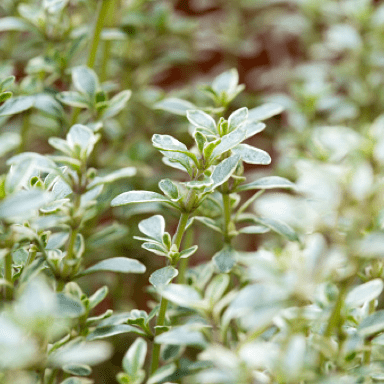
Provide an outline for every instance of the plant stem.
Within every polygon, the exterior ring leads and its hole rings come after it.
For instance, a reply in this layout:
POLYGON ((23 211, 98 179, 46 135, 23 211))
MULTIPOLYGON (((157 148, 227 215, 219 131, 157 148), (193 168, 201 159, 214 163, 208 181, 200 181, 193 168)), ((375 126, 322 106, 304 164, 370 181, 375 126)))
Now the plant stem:
POLYGON ((5 299, 10 301, 13 297, 13 292, 12 271, 12 254, 10 251, 5 255, 4 262, 4 277, 7 283, 4 290, 5 299))
POLYGON ((21 153, 25 150, 25 145, 27 141, 27 138, 30 121, 30 112, 28 111, 26 112, 25 112, 23 117, 22 118, 22 123, 20 135, 21 135, 20 143, 19 147, 18 152, 21 153))
MULTIPOLYGON (((109 4, 113 1, 109 0, 101 0, 99 5, 98 14, 95 26, 93 32, 93 40, 92 40, 88 55, 87 64, 88 67, 93 69, 95 64, 97 51, 100 39, 101 32, 105 21, 108 10, 109 4)), ((71 126, 76 124, 79 115, 82 109, 78 108, 75 108, 72 115, 71 122, 71 126)))
MULTIPOLYGON (((190 214, 190 212, 183 212, 180 217, 177 229, 175 234, 173 238, 173 245, 174 243, 179 251, 181 243, 190 214)), ((159 365, 160 349, 161 345, 154 342, 153 347, 152 354, 151 371, 150 369, 151 374, 155 372, 159 365)), ((157 320, 156 327, 164 326, 165 319, 166 309, 167 311, 168 300, 163 297, 161 298, 160 309, 159 314, 157 320)), ((161 331, 159 328, 156 328, 155 333, 155 337, 159 335, 161 331)))
MULTIPOLYGON (((112 43, 110 40, 106 40, 103 45, 102 62, 101 61, 100 75, 99 77, 101 82, 105 81, 107 79, 109 58, 110 58, 110 54, 112 43)), ((116 0, 109 0, 111 4, 110 5, 109 9, 107 10, 106 23, 105 21, 106 26, 111 27, 114 25, 115 20, 115 16, 116 0)))
POLYGON ((99 6, 99 10, 98 15, 93 33, 93 38, 88 56, 87 65, 89 68, 93 68, 95 63, 97 51, 100 39, 101 32, 103 28, 105 20, 107 16, 108 12, 108 8, 111 3, 111 0, 101 0, 101 4, 99 6))
MULTIPOLYGON (((364 344, 367 349, 364 351, 363 356, 363 364, 366 365, 370 364, 371 357, 370 340, 371 339, 366 339, 364 343, 364 344)), ((371 300, 369 303, 369 307, 368 314, 370 315, 374 313, 375 311, 375 300, 371 300)))
MULTIPOLYGON (((178 268, 179 272, 177 279, 178 284, 184 284, 185 282, 185 272, 187 271, 189 262, 189 258, 182 258, 184 259, 180 259, 178 268)), ((193 245, 194 236, 194 232, 193 229, 190 229, 186 232, 183 247, 185 250, 193 245)))
MULTIPOLYGON (((160 349, 161 345, 154 342, 153 346, 152 357, 151 368, 150 373, 152 374, 158 369, 159 363, 160 353, 160 349)), ((159 313, 156 326, 163 326, 165 321, 165 316, 167 308, 168 300, 163 297, 161 300, 159 313)), ((161 331, 160 330, 159 328, 156 328, 155 333, 155 337, 159 335, 161 331)))
POLYGON ((229 244, 231 243, 231 239, 229 235, 229 228, 231 221, 231 214, 230 199, 230 195, 227 193, 223 193, 222 196, 223 202, 224 222, 224 239, 225 243, 229 244))

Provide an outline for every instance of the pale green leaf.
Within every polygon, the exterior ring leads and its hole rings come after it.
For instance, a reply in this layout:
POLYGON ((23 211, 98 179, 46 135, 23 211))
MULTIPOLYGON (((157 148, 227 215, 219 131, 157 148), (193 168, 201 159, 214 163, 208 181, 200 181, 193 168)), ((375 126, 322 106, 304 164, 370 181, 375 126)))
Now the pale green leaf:
POLYGON ((214 91, 218 94, 222 92, 229 94, 233 93, 235 91, 239 81, 239 78, 238 71, 234 68, 221 74, 214 79, 212 83, 212 87, 214 91))
POLYGON ((237 260, 237 256, 236 252, 233 248, 229 247, 226 246, 214 255, 212 260, 219 271, 221 273, 227 273, 231 271, 232 269, 236 264, 237 260))
POLYGON ((144 265, 137 260, 124 257, 115 257, 108 259, 104 260, 81 272, 76 276, 81 276, 102 271, 107 271, 123 273, 144 273, 146 269, 144 265))
POLYGON ((177 367, 175 363, 173 363, 161 367, 154 372, 149 379, 146 384, 156 384, 164 382, 165 379, 169 376, 176 371, 177 367))
POLYGON ((233 131, 234 130, 242 123, 248 119, 248 109, 245 107, 239 109, 235 111, 229 116, 228 121, 228 128, 229 132, 233 131))
POLYGON ((67 364, 69 365, 64 365, 62 368, 64 372, 74 375, 81 376, 87 376, 91 374, 92 373, 92 369, 88 365, 80 364, 67 364))
POLYGON ((110 173, 108 175, 100 177, 97 177, 94 179, 88 184, 87 189, 93 188, 94 186, 102 184, 109 184, 121 179, 131 177, 135 175, 137 171, 135 167, 126 167, 110 173))
POLYGON ((88 99, 83 95, 77 92, 73 91, 65 91, 63 92, 62 92, 56 96, 59 101, 64 104, 74 107, 79 108, 83 108, 87 109, 90 108, 90 104, 88 99))
POLYGON ((153 239, 154 239, 160 243, 162 243, 165 227, 165 222, 164 218, 160 215, 154 215, 147 219, 141 221, 138 226, 140 231, 144 234, 153 239))
POLYGON ((144 366, 147 350, 147 345, 146 341, 142 338, 138 337, 133 343, 128 350, 123 358, 122 364, 124 371, 130 375, 131 377, 135 377, 144 366))
POLYGON ((166 267, 159 269, 152 273, 149 279, 149 281, 156 289, 161 290, 165 286, 170 283, 173 279, 175 277, 178 275, 178 270, 171 266, 166 266, 166 267))
POLYGON ((72 69, 72 78, 75 88, 80 92, 89 96, 90 100, 94 100, 96 92, 99 86, 97 76, 95 72, 90 68, 83 66, 79 66, 72 69))
POLYGON ((0 135, 0 157, 1 157, 14 150, 20 145, 21 139, 19 134, 15 132, 5 132, 1 134, 0 135))
POLYGON ((240 144, 246 137, 246 132, 241 127, 233 131, 221 138, 221 141, 213 150, 210 157, 212 159, 214 159, 226 152, 230 150, 240 144))
POLYGON ((167 98, 163 100, 162 100, 154 105, 154 109, 159 109, 167 111, 178 115, 185 116, 187 112, 187 110, 196 109, 196 106, 188 101, 177 98, 167 98))
POLYGON ((162 179, 159 183, 159 187, 163 193, 173 201, 176 201, 180 199, 180 193, 177 186, 172 180, 168 179, 162 179))
POLYGON ((283 110, 284 112, 284 107, 278 104, 272 103, 267 103, 258 107, 250 109, 249 112, 248 119, 251 120, 255 120, 262 121, 270 118, 281 113, 283 110))
POLYGON ((158 193, 147 191, 130 191, 121 194, 114 198, 111 203, 111 206, 118 206, 122 205, 142 203, 159 202, 169 203, 170 201, 168 198, 158 193))
POLYGON ((357 286, 350 291, 347 296, 345 302, 346 305, 352 307, 358 307, 362 305, 367 302, 371 301, 377 298, 381 293, 383 289, 384 285, 382 280, 377 278, 363 284, 357 286))
POLYGON ((103 112, 102 118, 105 119, 113 117, 123 110, 131 96, 132 92, 129 90, 125 90, 115 95, 112 99, 108 101, 108 105, 107 107, 103 112))
POLYGON ((179 326, 175 327, 170 330, 155 337, 155 343, 159 344, 178 345, 186 345, 195 346, 203 348, 207 345, 207 343, 202 334, 198 329, 201 325, 187 324, 188 325, 179 326))
POLYGON ((34 26, 29 23, 18 17, 4 17, 0 18, 0 32, 14 31, 23 32, 33 31, 35 30, 34 26))
POLYGON ((195 245, 180 252, 180 258, 188 258, 194 254, 197 251, 198 247, 199 246, 195 245))
POLYGON ((363 320, 359 325, 357 328, 357 331, 361 336, 366 337, 371 337, 376 334, 384 331, 384 310, 380 310, 376 312, 363 319, 363 320))
POLYGON ((145 333, 140 329, 136 327, 126 324, 119 324, 117 325, 110 325, 100 326, 95 329, 89 333, 86 339, 88 341, 92 341, 98 339, 102 339, 116 335, 120 334, 129 333, 133 333, 145 336, 145 333))
POLYGON ((190 308, 205 307, 201 296, 194 288, 187 285, 175 284, 168 284, 162 291, 162 296, 174 303, 180 306, 190 308))
POLYGON ((263 165, 267 165, 271 163, 271 159, 270 155, 266 152, 260 149, 251 146, 247 144, 241 144, 232 149, 232 153, 239 155, 244 163, 263 165))
POLYGON ((239 156, 232 156, 224 160, 216 166, 211 176, 211 177, 213 181, 213 185, 208 188, 210 189, 214 189, 226 182, 230 177, 236 169, 237 166, 240 159, 239 156))
POLYGON ((217 134, 217 130, 215 121, 214 120, 211 116, 204 112, 200 110, 188 110, 187 113, 187 117, 190 123, 195 126, 197 127, 201 127, 206 129, 214 135, 217 134))
POLYGON ((258 218, 254 220, 261 224, 286 237, 288 240, 293 241, 299 241, 299 239, 297 233, 287 224, 279 220, 265 217, 266 218, 258 218))
POLYGON ((236 193, 237 192, 248 190, 261 189, 272 189, 276 188, 287 189, 295 189, 296 185, 287 179, 282 177, 276 176, 267 176, 250 183, 241 185, 236 189, 236 193))
POLYGON ((102 286, 104 287, 99 288, 93 295, 89 297, 89 303, 88 307, 91 309, 95 308, 98 304, 104 300, 108 293, 108 287, 106 286, 102 286))
POLYGON ((17 96, 19 97, 14 97, 5 101, 5 103, 0 106, 0 116, 14 115, 27 110, 33 107, 34 106, 35 98, 32 96, 17 96))

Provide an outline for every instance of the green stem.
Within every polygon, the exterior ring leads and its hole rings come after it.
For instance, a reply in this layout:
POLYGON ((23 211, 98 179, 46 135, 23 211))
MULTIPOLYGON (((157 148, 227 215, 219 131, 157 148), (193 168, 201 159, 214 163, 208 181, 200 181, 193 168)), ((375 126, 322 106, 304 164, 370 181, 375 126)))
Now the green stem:
MULTIPOLYGON (((177 229, 175 234, 173 238, 173 245, 174 243, 179 251, 181 243, 190 214, 190 212, 183 212, 180 217, 177 229)), ((155 372, 159 365, 160 349, 161 345, 154 343, 153 346, 152 355, 151 370, 151 374, 155 372)), ((162 297, 160 305, 160 309, 159 314, 157 320, 156 327, 164 326, 165 319, 166 309, 167 311, 168 300, 162 297)), ((156 328, 155 333, 155 337, 159 335, 161 331, 159 328, 156 328)))
POLYGON ((99 10, 93 34, 93 38, 88 56, 87 65, 89 68, 93 68, 95 63, 97 51, 100 39, 101 32, 103 28, 108 12, 109 5, 111 4, 111 0, 101 0, 101 5, 99 6, 99 10))
POLYGON ((20 143, 18 152, 21 153, 25 150, 25 145, 27 141, 27 137, 29 128, 30 120, 30 113, 27 111, 24 115, 22 119, 22 123, 20 135, 21 135, 20 143))
MULTIPOLYGON (((100 71, 100 75, 99 77, 101 82, 103 82, 107 79, 108 71, 108 66, 110 55, 110 54, 112 43, 109 39, 104 42, 103 48, 102 59, 100 71)), ((115 16, 116 0, 109 0, 111 4, 110 5, 105 23, 108 27, 112 27, 114 24, 115 20, 115 16)))
MULTIPOLYGON (((178 268, 179 272, 177 279, 178 284, 185 284, 185 274, 188 268, 189 262, 189 258, 182 258, 184 259, 180 259, 178 268)), ((193 244, 194 237, 194 233, 193 229, 189 229, 186 233, 185 235, 185 239, 183 244, 183 248, 186 249, 192 246, 193 244)))
POLYGON ((224 222, 224 239, 225 243, 230 244, 231 242, 231 238, 229 235, 229 229, 231 221, 231 214, 230 199, 230 195, 227 193, 223 193, 222 196, 223 202, 224 222))
POLYGON ((13 253, 9 252, 5 255, 4 264, 4 277, 6 281, 8 284, 5 285, 4 294, 6 300, 12 300, 13 296, 13 287, 12 274, 13 276, 12 269, 12 254, 13 253))
MULTIPOLYGON (((159 344, 154 343, 153 347, 152 356, 151 368, 150 373, 152 374, 158 369, 159 363, 160 353, 160 349, 161 345, 159 344)), ((168 300, 163 297, 161 300, 159 313, 156 326, 163 326, 165 321, 165 316, 167 308, 168 300)), ((156 328, 155 333, 155 337, 159 335, 161 331, 159 328, 156 328)))
POLYGON ((182 238, 184 234, 186 225, 188 221, 190 214, 189 212, 185 212, 181 214, 176 232, 173 239, 173 244, 175 244, 179 250, 181 244, 182 238))
POLYGON ((236 214, 235 217, 235 221, 237 220, 238 216, 246 210, 255 200, 265 192, 265 190, 260 190, 251 197, 238 209, 236 214))
MULTIPOLYGON (((371 356, 370 339, 366 339, 364 343, 366 349, 363 354, 363 364, 366 365, 370 364, 371 356)), ((373 300, 369 302, 369 310, 368 314, 370 315, 374 313, 375 311, 375 300, 373 300)))
MULTIPOLYGON (((100 39, 101 32, 103 28, 106 17, 111 0, 101 0, 100 3, 96 23, 93 32, 93 40, 92 40, 88 55, 87 64, 88 67, 93 69, 95 64, 97 51, 100 39)), ((77 122, 81 109, 76 107, 73 111, 71 121, 71 126, 77 122)))

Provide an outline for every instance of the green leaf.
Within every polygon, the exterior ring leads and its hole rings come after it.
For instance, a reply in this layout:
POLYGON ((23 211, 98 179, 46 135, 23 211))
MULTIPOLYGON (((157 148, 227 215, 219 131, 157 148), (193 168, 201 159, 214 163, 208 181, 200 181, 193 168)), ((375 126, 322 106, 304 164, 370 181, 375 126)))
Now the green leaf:
POLYGON ((122 365, 124 370, 130 377, 135 378, 139 373, 142 369, 144 365, 147 352, 147 343, 143 338, 139 337, 134 342, 130 347, 123 358, 122 365))
POLYGON ((164 156, 163 161, 165 164, 172 167, 186 172, 191 176, 193 172, 191 165, 190 157, 182 153, 178 152, 160 151, 164 156))
POLYGON ((1 134, 0 135, 0 157, 1 157, 14 150, 18 147, 19 147, 21 140, 21 138, 19 134, 14 132, 5 132, 1 134))
POLYGON ((216 166, 211 176, 211 177, 213 181, 213 185, 209 187, 209 190, 213 190, 217 188, 219 186, 226 182, 236 169, 237 166, 240 159, 239 156, 231 156, 220 163, 216 166))
POLYGON ((91 296, 89 297, 89 301, 88 308, 91 309, 95 308, 98 304, 104 300, 108 293, 108 287, 106 286, 104 286, 99 289, 91 296))
POLYGON ((228 121, 228 128, 229 132, 231 132, 235 130, 239 125, 248 119, 248 109, 245 107, 239 109, 235 111, 229 116, 228 121))
POLYGON ((252 164, 267 165, 271 163, 271 159, 270 155, 266 152, 260 149, 251 146, 246 144, 241 144, 232 149, 232 153, 239 155, 244 163, 252 164))
POLYGON ((33 96, 17 96, 19 97, 14 97, 5 101, 5 103, 0 106, 0 116, 14 115, 27 110, 33 107, 34 106, 34 102, 35 100, 33 96))
POLYGON ((34 107, 48 115, 60 118, 64 115, 64 111, 60 103, 52 96, 48 94, 37 94, 33 97, 35 98, 34 103, 34 107))
POLYGON ((205 296, 210 301, 211 305, 212 305, 219 301, 224 294, 228 287, 230 282, 230 276, 227 274, 219 274, 213 278, 206 289, 205 296))
POLYGON ((181 198, 180 193, 177 186, 172 180, 168 179, 162 179, 159 183, 159 187, 164 194, 170 199, 173 201, 177 201, 181 198))
POLYGON ((144 234, 153 239, 154 239, 160 243, 162 243, 165 227, 165 222, 164 218, 160 215, 154 215, 147 219, 141 221, 138 226, 140 231, 144 234))
POLYGON ((194 180, 187 182, 181 183, 186 186, 185 187, 189 189, 202 190, 209 187, 213 185, 214 181, 209 177, 205 176, 202 180, 194 180))
POLYGON ((74 375, 83 376, 87 376, 91 374, 92 372, 92 370, 90 366, 82 364, 67 364, 69 365, 64 365, 62 368, 64 372, 74 375))
POLYGON ((258 107, 250 109, 249 112, 248 119, 251 120, 255 120, 262 121, 270 118, 281 113, 283 110, 284 112, 284 107, 278 104, 272 103, 267 103, 258 107))
POLYGON ((126 167, 110 173, 108 175, 100 177, 96 177, 92 182, 88 184, 87 189, 90 189, 97 185, 104 184, 109 184, 121 179, 131 177, 135 175, 137 171, 135 167, 126 167))
POLYGON ((154 109, 159 109, 167 111, 178 115, 185 116, 187 112, 187 110, 196 109, 196 106, 188 101, 177 98, 167 98, 159 102, 154 105, 154 109))
POLYGON ((79 108, 83 108, 87 109, 90 108, 90 103, 88 99, 83 95, 77 92, 73 91, 65 91, 63 92, 62 92, 56 96, 59 101, 64 104, 74 107, 79 108))
POLYGON ((79 66, 72 69, 72 77, 73 83, 76 89, 80 92, 89 96, 89 99, 93 102, 95 98, 95 94, 99 87, 98 80, 96 73, 91 69, 87 67, 83 66, 79 66))
POLYGON ((205 306, 203 302, 200 294, 192 287, 187 285, 175 284, 168 284, 162 291, 162 296, 174 303, 180 306, 190 308, 201 308, 205 306))
POLYGON ((358 307, 369 301, 376 299, 381 293, 383 289, 384 285, 383 281, 378 278, 357 286, 350 291, 346 297, 345 304, 350 307, 358 307))
POLYGON ((187 156, 193 160, 197 164, 198 162, 195 154, 189 152, 186 146, 182 143, 176 139, 169 135, 154 134, 152 138, 152 142, 154 147, 158 149, 163 153, 163 151, 179 152, 187 156))
POLYGON ((357 242, 353 248, 357 256, 367 258, 384 258, 384 233, 380 232, 372 232, 367 235, 361 240, 357 242))
POLYGON ((81 378, 75 377, 70 377, 61 382, 60 384, 93 384, 93 381, 88 379, 81 378))
POLYGON ((159 344, 178 345, 186 345, 195 346, 203 348, 207 346, 207 343, 202 334, 197 328, 201 328, 201 324, 189 324, 185 325, 179 326, 173 328, 169 331, 163 333, 155 337, 155 343, 159 344))
POLYGON ((230 94, 234 92, 235 91, 239 81, 239 76, 237 70, 234 68, 230 70, 223 73, 216 77, 212 83, 212 87, 215 92, 219 95, 223 92, 230 94))
POLYGON ((265 124, 260 122, 254 121, 249 121, 249 119, 246 123, 239 128, 240 129, 244 131, 245 131, 245 139, 247 139, 264 130, 266 126, 265 124))
POLYGON ((0 91, 3 91, 9 87, 13 84, 15 80, 15 76, 9 76, 4 79, 0 81, 0 91))
POLYGON ((168 255, 168 250, 162 245, 158 243, 148 242, 146 242, 142 244, 142 248, 157 255, 167 257, 168 255))
POLYGON ((146 269, 144 265, 137 260, 124 257, 116 257, 104 260, 81 272, 77 276, 77 277, 85 275, 102 271, 107 271, 123 273, 144 273, 146 269))
POLYGON ((170 283, 173 279, 175 277, 178 275, 178 270, 171 266, 166 266, 166 267, 159 269, 152 273, 149 279, 149 281, 155 288, 159 290, 163 289, 163 287, 170 283))
POLYGON ((125 90, 115 95, 112 99, 108 101, 108 105, 106 109, 104 111, 102 115, 102 119, 107 119, 115 116, 120 112, 121 112, 126 105, 131 96, 132 92, 129 90, 125 90))
POLYGON ((380 310, 376 312, 363 319, 362 321, 357 328, 357 331, 361 336, 366 337, 371 337, 376 334, 381 332, 384 331, 384 310, 380 310))
POLYGON ((236 252, 233 248, 226 246, 214 255, 212 260, 219 271, 221 273, 226 273, 230 272, 235 265, 237 261, 237 256, 236 252))
POLYGON ((147 191, 131 191, 120 194, 111 201, 111 206, 117 206, 131 204, 144 203, 155 202, 159 202, 170 203, 170 200, 166 197, 158 193, 147 191))
POLYGON ((216 221, 210 218, 202 216, 194 216, 193 219, 198 221, 210 228, 220 233, 224 233, 222 231, 222 229, 216 222, 216 221))
POLYGON ((88 334, 86 338, 87 341, 92 341, 98 339, 102 339, 116 335, 126 333, 135 333, 140 335, 145 336, 145 333, 140 329, 136 327, 126 324, 121 324, 117 325, 110 325, 100 326, 88 334))
POLYGON ((241 228, 238 232, 240 233, 249 234, 260 234, 269 232, 270 230, 269 228, 262 225, 252 226, 253 225, 241 228))
POLYGON ((216 124, 214 120, 211 116, 204 112, 200 110, 188 110, 187 113, 187 117, 190 123, 195 126, 204 128, 215 136, 217 133, 216 124))
POLYGON ((223 137, 222 137, 221 141, 213 150, 210 157, 212 159, 214 159, 226 152, 239 145, 246 137, 246 133, 241 127, 231 132, 223 137))
POLYGON ((287 179, 282 177, 276 176, 267 176, 269 177, 264 177, 250 183, 241 185, 237 187, 236 192, 248 190, 261 189, 272 189, 276 188, 287 189, 295 189, 296 185, 287 179))
POLYGON ((33 31, 35 29, 34 26, 29 23, 18 17, 4 17, 0 18, 0 32, 14 31, 23 32, 33 31))
POLYGON ((198 247, 199 246, 195 245, 180 252, 179 258, 188 258, 194 254, 197 251, 198 247))
POLYGON ((53 197, 50 193, 41 190, 35 189, 37 190, 27 190, 29 191, 22 190, 8 197, 0 202, 0 219, 4 219, 14 217, 22 217, 26 218, 34 211, 38 209, 51 201, 53 197))
POLYGON ((57 301, 58 305, 57 312, 58 317, 65 318, 75 318, 79 317, 85 313, 85 309, 82 303, 79 301, 67 296, 62 293, 58 293, 57 295, 56 293, 57 301))
POLYGON ((74 124, 70 129, 67 135, 67 141, 69 145, 72 149, 75 154, 77 151, 77 147, 79 147, 80 151, 79 155, 81 159, 85 158, 85 157, 89 156, 92 151, 97 140, 97 138, 91 129, 84 125, 80 124, 74 124))
POLYGON ((279 220, 274 219, 270 218, 257 218, 254 220, 261 224, 268 227, 274 231, 286 237, 288 240, 293 241, 299 241, 298 235, 296 233, 289 225, 279 220))
POLYGON ((163 383, 167 377, 174 373, 176 371, 177 367, 175 363, 173 363, 161 367, 154 372, 149 379, 146 384, 154 384, 163 383))
POLYGON ((99 341, 90 343, 84 342, 80 342, 76 340, 76 343, 69 343, 52 353, 49 358, 49 362, 54 366, 61 367, 71 364, 75 364, 96 365, 110 358, 112 352, 112 348, 108 343, 99 341))
POLYGON ((12 92, 3 92, 1 93, 0 94, 0 103, 1 103, 11 98, 13 94, 12 92))

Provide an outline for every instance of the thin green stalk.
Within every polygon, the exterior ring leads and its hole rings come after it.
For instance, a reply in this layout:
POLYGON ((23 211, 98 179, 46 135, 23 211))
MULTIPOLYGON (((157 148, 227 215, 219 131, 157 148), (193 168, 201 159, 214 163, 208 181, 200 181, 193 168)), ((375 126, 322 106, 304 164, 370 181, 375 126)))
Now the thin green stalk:
MULTIPOLYGON (((371 356, 371 350, 370 345, 371 341, 370 339, 366 339, 364 343, 364 344, 367 349, 364 351, 363 356, 363 364, 366 365, 370 364, 371 356)), ((369 303, 369 312, 368 310, 369 315, 373 314, 375 311, 375 300, 371 300, 369 303)))
MULTIPOLYGON (((183 212, 180 217, 177 229, 175 234, 173 238, 173 245, 174 243, 179 251, 181 243, 190 214, 190 212, 183 212)), ((160 349, 161 345, 154 343, 153 346, 152 355, 151 370, 151 374, 156 371, 159 365, 160 349)), ((166 309, 167 311, 168 300, 162 297, 160 305, 160 309, 159 314, 157 320, 156 326, 159 327, 164 325, 165 319, 166 309)), ((155 337, 159 335, 161 331, 159 328, 156 328, 155 333, 155 337)), ((189 198, 186 199, 189 201, 189 198)))
POLYGON ((13 296, 13 287, 12 274, 13 276, 12 269, 12 254, 13 253, 9 252, 5 255, 4 262, 4 277, 7 283, 5 286, 4 291, 4 295, 6 300, 12 300, 13 296))
POLYGON ((93 34, 93 38, 89 52, 87 63, 87 67, 93 68, 95 63, 97 51, 100 39, 101 32, 103 28, 108 12, 109 5, 112 3, 111 0, 101 0, 101 4, 99 6, 99 10, 93 34))
POLYGON ((235 217, 235 221, 241 213, 243 213, 253 202, 265 192, 265 190, 261 190, 256 193, 243 204, 237 211, 235 217))
POLYGON ((223 193, 222 196, 223 202, 224 222, 224 240, 227 244, 231 244, 231 239, 229 235, 229 229, 231 221, 231 212, 230 199, 230 195, 227 193, 223 193))
MULTIPOLYGON (((101 0, 99 5, 98 14, 95 26, 93 32, 93 37, 89 51, 88 55, 87 64, 88 67, 93 69, 95 64, 98 47, 99 45, 101 32, 103 28, 108 10, 111 0, 101 0)), ((81 109, 79 108, 75 108, 72 115, 71 122, 71 126, 77 122, 81 109)))
MULTIPOLYGON (((160 349, 161 345, 159 344, 153 343, 152 359, 150 373, 152 374, 158 369, 159 363, 160 353, 160 349)), ((158 317, 156 326, 163 326, 165 321, 165 316, 167 308, 168 302, 168 300, 163 297, 161 300, 160 307, 159 315, 158 317)), ((155 332, 155 336, 158 336, 161 332, 159 328, 156 328, 155 332)))
MULTIPOLYGON (((182 258, 184 259, 180 259, 178 267, 179 275, 178 273, 177 280, 178 284, 184 284, 185 282, 185 274, 188 268, 189 260, 189 258, 182 258)), ((194 237, 194 233, 193 229, 189 229, 186 233, 184 239, 183 248, 186 249, 192 246, 193 245, 194 237)))
POLYGON ((30 123, 30 112, 28 111, 26 112, 25 112, 23 117, 22 118, 22 123, 20 135, 21 136, 20 143, 18 151, 20 153, 24 152, 25 148, 25 145, 27 141, 27 137, 30 123))

